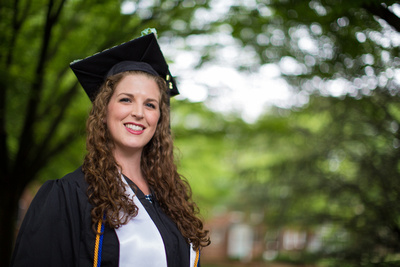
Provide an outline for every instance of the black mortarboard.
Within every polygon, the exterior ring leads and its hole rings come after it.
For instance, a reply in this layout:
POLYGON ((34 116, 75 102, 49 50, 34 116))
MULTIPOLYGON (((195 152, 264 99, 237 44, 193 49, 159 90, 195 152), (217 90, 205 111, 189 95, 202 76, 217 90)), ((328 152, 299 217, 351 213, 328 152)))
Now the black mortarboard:
POLYGON ((168 89, 167 93, 171 96, 179 94, 175 81, 169 71, 168 66, 162 53, 154 33, 146 35, 111 48, 84 59, 72 62, 70 66, 92 102, 97 94, 100 87, 107 77, 122 72, 130 70, 138 70, 159 76, 166 80, 168 89))

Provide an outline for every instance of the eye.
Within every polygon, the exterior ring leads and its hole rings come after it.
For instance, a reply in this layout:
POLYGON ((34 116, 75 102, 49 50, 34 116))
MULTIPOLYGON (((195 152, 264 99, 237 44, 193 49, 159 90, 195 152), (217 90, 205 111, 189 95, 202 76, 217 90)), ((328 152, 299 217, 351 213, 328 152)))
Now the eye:
POLYGON ((147 103, 146 106, 152 108, 152 109, 156 109, 156 106, 152 103, 147 103))
POLYGON ((129 98, 125 97, 123 98, 122 98, 118 101, 121 102, 131 102, 131 100, 129 98))

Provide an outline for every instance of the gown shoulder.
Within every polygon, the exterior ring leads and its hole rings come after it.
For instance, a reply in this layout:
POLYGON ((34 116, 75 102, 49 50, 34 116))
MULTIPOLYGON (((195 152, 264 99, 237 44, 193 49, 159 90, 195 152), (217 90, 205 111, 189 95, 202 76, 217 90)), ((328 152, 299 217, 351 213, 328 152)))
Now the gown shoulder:
POLYGON ((12 259, 12 266, 79 266, 80 258, 80 247, 82 236, 82 229, 88 228, 91 206, 87 198, 86 191, 87 187, 82 170, 80 168, 58 180, 50 180, 44 183, 35 196, 26 214, 19 231, 12 259))

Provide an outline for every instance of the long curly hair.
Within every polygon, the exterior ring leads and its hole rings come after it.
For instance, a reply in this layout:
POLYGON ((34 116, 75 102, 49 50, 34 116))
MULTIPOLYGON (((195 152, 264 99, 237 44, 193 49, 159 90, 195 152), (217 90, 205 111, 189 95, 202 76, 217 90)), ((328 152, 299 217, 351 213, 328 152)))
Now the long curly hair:
POLYGON ((95 99, 86 124, 87 136, 86 144, 87 151, 82 168, 88 185, 88 197, 93 207, 91 213, 93 230, 105 213, 105 224, 112 228, 118 228, 137 215, 138 209, 132 200, 126 196, 124 183, 120 177, 120 168, 113 155, 114 144, 105 122, 108 104, 118 83, 127 75, 144 75, 154 80, 157 84, 160 90, 161 99, 160 104, 160 116, 154 136, 144 148, 141 157, 141 170, 149 185, 154 191, 156 198, 164 212, 173 220, 184 237, 193 244, 194 249, 202 248, 210 244, 208 231, 203 228, 203 224, 198 216, 199 210, 197 206, 192 200, 192 194, 191 189, 186 179, 177 172, 177 167, 174 161, 173 144, 169 125, 169 108, 166 82, 161 77, 138 71, 128 71, 109 77, 101 86, 100 91, 95 99))

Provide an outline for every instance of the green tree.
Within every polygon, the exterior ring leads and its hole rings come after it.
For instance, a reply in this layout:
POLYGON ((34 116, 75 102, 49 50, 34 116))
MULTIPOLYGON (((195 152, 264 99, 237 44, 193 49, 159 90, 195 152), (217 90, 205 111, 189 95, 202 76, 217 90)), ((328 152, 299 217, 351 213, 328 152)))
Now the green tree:
MULTIPOLYGON (((370 76, 391 78, 391 74, 385 74, 386 70, 398 67, 398 34, 400 19, 394 12, 393 5, 398 1, 379 1, 361 0, 353 1, 331 0, 315 0, 311 1, 301 0, 272 0, 268 1, 258 1, 253 5, 244 5, 232 6, 225 19, 225 23, 232 25, 232 35, 242 42, 243 46, 254 49, 258 54, 260 59, 256 64, 277 63, 282 67, 282 73, 292 84, 295 89, 308 91, 323 90, 322 86, 326 80, 342 78, 354 83, 358 92, 352 94, 366 94, 360 91, 365 87, 365 81, 359 82, 360 77, 370 76), (292 63, 292 69, 284 68, 285 63, 292 63), (371 73, 370 66, 375 72, 371 73)), ((370 83, 370 90, 374 88, 370 83)))
MULTIPOLYGON (((48 0, 32 1, 26 0, 0 1, 0 85, 0 178, 2 183, 0 201, 1 260, 6 266, 11 252, 11 244, 18 200, 23 190, 30 181, 49 173, 58 178, 68 169, 80 164, 84 151, 83 139, 85 115, 90 104, 68 68, 68 62, 96 52, 139 35, 144 28, 155 27, 163 38, 209 33, 221 29, 231 29, 232 35, 238 39, 246 50, 252 49, 257 52, 259 59, 255 57, 254 64, 277 63, 281 68, 282 73, 295 90, 307 95, 316 92, 323 95, 330 95, 333 81, 341 81, 348 86, 349 103, 369 106, 371 114, 383 112, 381 99, 389 99, 393 104, 398 93, 398 86, 394 78, 394 71, 398 66, 398 45, 392 36, 394 32, 388 25, 396 29, 400 24, 391 7, 396 1, 378 1, 298 0, 244 1, 242 5, 232 6, 229 12, 218 20, 206 17, 199 20, 195 12, 209 9, 209 4, 216 2, 207 0, 189 1, 117 1, 97 0, 82 1, 48 0), (121 13, 121 5, 134 7, 121 13), (371 95, 357 102, 358 98, 371 95)), ((329 172, 316 163, 326 151, 321 140, 314 150, 306 145, 304 137, 288 135, 288 118, 273 118, 273 123, 265 123, 266 128, 246 125, 239 120, 226 121, 221 128, 206 129, 199 127, 176 125, 183 152, 202 156, 202 162, 222 160, 222 164, 234 166, 233 170, 246 175, 250 163, 254 168, 254 173, 261 181, 266 174, 275 172, 286 159, 295 166, 301 167, 299 151, 302 147, 315 157, 307 157, 311 173, 317 172, 317 167, 329 172), (249 141, 255 147, 251 154, 242 153, 243 140, 249 141), (289 147, 284 139, 272 139, 274 133, 279 135, 280 131, 294 143, 289 147), (253 129, 268 130, 271 139, 256 133, 253 129), (196 151, 190 147, 193 140, 204 145, 196 151), (267 143, 279 149, 267 153, 267 143), (241 137, 242 142, 232 146, 231 141, 241 137), (215 153, 214 157, 206 157, 204 153, 215 153), (289 152, 295 153, 299 158, 291 158, 289 152)), ((232 176, 231 170, 206 163, 218 178, 232 176)), ((314 125, 322 127, 330 124, 324 121, 301 130, 322 137, 322 130, 314 125)), ((183 170, 194 169, 198 178, 203 165, 183 160, 182 165, 183 170)), ((217 45, 211 45, 205 48, 201 63, 214 56, 213 51, 218 52, 217 45)), ((289 189, 286 185, 281 188, 276 187, 275 195, 286 196, 289 189)), ((348 164, 352 166, 343 176, 353 177, 349 170, 358 169, 359 164, 348 164)), ((319 119, 305 115, 304 123, 319 119)), ((392 116, 397 112, 385 105, 388 114, 392 116)), ((372 143, 371 149, 379 148, 378 144, 372 143)), ((331 109, 332 103, 328 100, 327 109, 331 109)), ((302 209, 292 209, 293 215, 302 209)), ((365 210, 370 207, 361 202, 365 210)), ((223 189, 225 182, 217 186, 223 189)), ((276 213, 283 211, 277 208, 276 213)), ((395 122, 390 122, 394 128, 395 122)))
POLYGON ((172 114, 172 126, 177 159, 178 159, 180 172, 189 180, 197 202, 201 207, 202 214, 206 217, 211 217, 213 209, 218 206, 228 205, 234 197, 235 192, 232 182, 236 174, 233 167, 235 163, 232 157, 238 148, 236 144, 236 138, 239 137, 235 129, 243 129, 249 126, 236 116, 225 115, 211 111, 202 103, 195 103, 180 100, 171 102, 172 114))
POLYGON ((281 67, 282 74, 298 95, 310 96, 310 102, 305 109, 277 112, 278 116, 268 115, 257 123, 253 130, 242 135, 251 136, 244 150, 252 152, 238 159, 237 171, 249 181, 245 192, 252 192, 250 199, 253 207, 265 211, 268 223, 277 227, 281 225, 314 226, 329 222, 345 229, 349 233, 348 243, 330 256, 356 266, 389 261, 398 249, 400 228, 399 221, 400 212, 396 204, 399 200, 399 109, 399 83, 394 74, 399 62, 398 26, 400 22, 394 11, 393 1, 340 1, 257 1, 256 5, 232 7, 227 17, 227 24, 241 26, 233 27, 232 34, 259 54, 261 60, 255 64, 276 63, 281 67))
POLYGON ((348 97, 341 99, 330 97, 313 97, 307 107, 299 111, 291 112, 277 112, 274 116, 270 114, 261 119, 251 133, 253 142, 247 143, 247 150, 251 149, 253 158, 264 157, 256 163, 251 164, 242 159, 239 169, 241 178, 248 182, 243 192, 252 192, 245 205, 266 213, 266 223, 270 226, 278 229, 283 226, 296 226, 312 231, 323 225, 333 225, 347 232, 347 238, 340 248, 333 251, 327 242, 321 249, 320 256, 324 258, 331 257, 335 260, 335 265, 339 261, 357 266, 390 261, 399 248, 400 240, 400 210, 397 204, 400 200, 400 176, 399 125, 400 121, 399 96, 386 95, 366 97, 358 100, 348 97), (264 144, 260 149, 260 143, 264 144))
POLYGON ((84 151, 83 139, 85 118, 90 104, 67 65, 70 62, 139 36, 141 31, 146 28, 157 28, 159 34, 168 37, 204 31, 199 27, 193 31, 190 27, 178 28, 170 27, 177 21, 191 22, 194 12, 199 8, 207 8, 207 1, 154 1, 109 1, 101 0, 77 1, 55 0, 28 1, 24 0, 6 0, 0 2, 0 81, 1 85, 0 96, 0 179, 2 185, 0 191, 0 233, 2 240, 0 247, 2 264, 8 265, 14 237, 14 226, 17 214, 18 201, 25 187, 44 172, 57 175, 49 178, 58 178, 73 166, 78 166, 81 162, 84 151), (130 4, 135 8, 121 11, 121 5, 130 4), (61 164, 57 167, 51 164, 56 162, 61 164))

